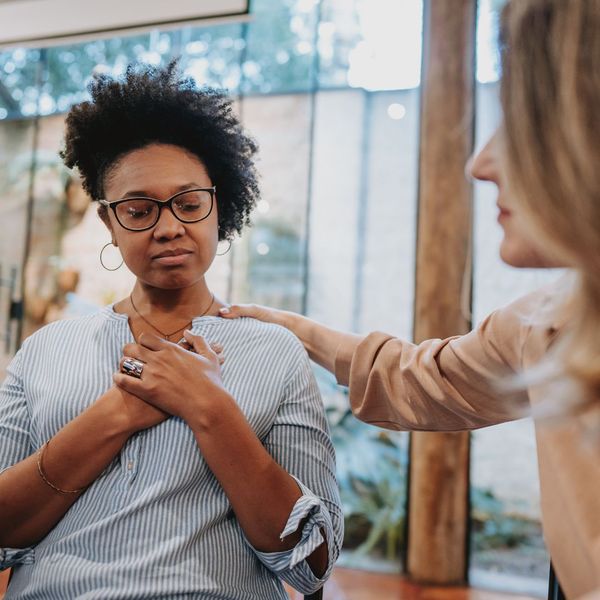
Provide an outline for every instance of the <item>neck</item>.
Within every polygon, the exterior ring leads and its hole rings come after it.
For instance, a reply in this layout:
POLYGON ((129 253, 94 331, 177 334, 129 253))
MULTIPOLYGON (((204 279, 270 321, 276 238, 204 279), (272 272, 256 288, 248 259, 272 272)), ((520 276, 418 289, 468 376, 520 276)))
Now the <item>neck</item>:
MULTIPOLYGON (((150 286, 138 280, 135 285, 131 294, 137 308, 144 314, 160 314, 178 315, 182 318, 191 318, 206 311, 208 304, 211 300, 212 294, 203 277, 199 282, 189 287, 178 289, 161 289, 150 286)), ((212 314, 214 306, 206 314, 212 314)))

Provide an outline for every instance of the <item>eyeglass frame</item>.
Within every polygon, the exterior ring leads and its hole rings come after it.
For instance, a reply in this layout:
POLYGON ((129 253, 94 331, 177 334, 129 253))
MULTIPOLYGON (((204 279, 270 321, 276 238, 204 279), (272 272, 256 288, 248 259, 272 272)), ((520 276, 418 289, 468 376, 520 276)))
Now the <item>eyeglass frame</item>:
POLYGON ((151 197, 141 196, 134 196, 127 198, 123 198, 111 201, 104 199, 97 200, 101 205, 112 209, 116 219, 120 226, 128 231, 137 232, 146 231, 155 227, 160 219, 162 207, 168 207, 174 217, 181 222, 187 224, 200 222, 209 217, 212 212, 214 204, 214 200, 216 192, 216 186, 212 186, 208 188, 193 188, 180 191, 169 198, 165 200, 159 200, 151 197), (132 229, 122 224, 117 214, 116 210, 117 206, 125 202, 134 200, 147 200, 156 204, 159 208, 155 222, 151 225, 140 229, 132 229), (186 193, 199 191, 210 192, 211 204, 208 213, 202 218, 190 221, 185 221, 179 217, 175 213, 172 206, 174 201, 177 197, 186 193))

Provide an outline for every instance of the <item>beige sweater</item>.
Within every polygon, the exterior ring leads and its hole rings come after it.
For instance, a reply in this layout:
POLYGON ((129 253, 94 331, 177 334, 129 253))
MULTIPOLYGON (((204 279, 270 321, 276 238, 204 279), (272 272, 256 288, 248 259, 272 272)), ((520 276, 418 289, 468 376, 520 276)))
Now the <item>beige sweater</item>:
MULTIPOLYGON (((382 333, 373 333, 361 342, 343 344, 338 350, 336 361, 336 376, 339 383, 350 387, 350 400, 354 414, 363 421, 390 429, 440 431, 470 430, 513 420, 539 406, 553 388, 539 384, 522 391, 508 391, 500 386, 517 373, 536 364, 547 353, 567 315, 552 317, 553 288, 547 288, 523 298, 491 315, 476 329, 468 334, 443 340, 435 339, 415 345, 382 333)), ((569 599, 590 594, 600 600, 600 452, 582 443, 582 425, 578 418, 566 417, 559 424, 546 420, 536 422, 536 431, 544 536, 558 576, 569 599)))

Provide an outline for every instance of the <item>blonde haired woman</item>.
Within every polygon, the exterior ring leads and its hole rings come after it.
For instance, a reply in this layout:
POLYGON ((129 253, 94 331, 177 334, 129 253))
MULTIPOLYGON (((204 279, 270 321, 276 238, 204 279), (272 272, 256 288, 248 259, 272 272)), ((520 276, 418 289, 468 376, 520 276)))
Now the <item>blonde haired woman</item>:
POLYGON ((497 184, 499 219, 504 234, 499 253, 505 262, 516 267, 573 267, 577 280, 576 287, 564 279, 491 314, 470 334, 415 345, 380 332, 363 337, 335 331, 296 314, 255 306, 235 306, 220 310, 224 317, 248 316, 284 325, 298 335, 314 360, 336 374, 339 383, 349 385, 353 413, 364 421, 391 429, 452 431, 473 429, 509 421, 528 413, 545 412, 559 404, 560 419, 537 419, 536 428, 545 537, 560 580, 569 599, 600 594, 600 456, 596 446, 585 443, 589 432, 600 434, 597 422, 600 404, 600 50, 600 0, 512 0, 503 13, 503 61, 502 100, 505 123, 468 167, 473 177, 497 184), (505 383, 524 371, 528 382, 524 388, 508 391, 505 383), (541 379, 539 366, 535 378, 531 368, 546 363, 541 379))

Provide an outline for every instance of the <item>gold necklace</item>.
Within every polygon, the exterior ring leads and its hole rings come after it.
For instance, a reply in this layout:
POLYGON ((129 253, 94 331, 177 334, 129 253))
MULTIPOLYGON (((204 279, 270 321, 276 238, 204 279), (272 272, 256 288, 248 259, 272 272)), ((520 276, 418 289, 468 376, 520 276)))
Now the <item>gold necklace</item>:
MULTIPOLYGON (((181 331, 185 329, 192 324, 193 320, 191 320, 183 326, 170 333, 163 332, 140 313, 135 304, 133 300, 132 294, 130 294, 129 299, 132 306, 135 312, 142 320, 156 331, 165 339, 169 341, 172 336, 181 331)), ((196 316, 195 318, 204 316, 209 311, 212 306, 214 302, 214 293, 212 293, 210 303, 207 307, 201 314, 196 316)))

